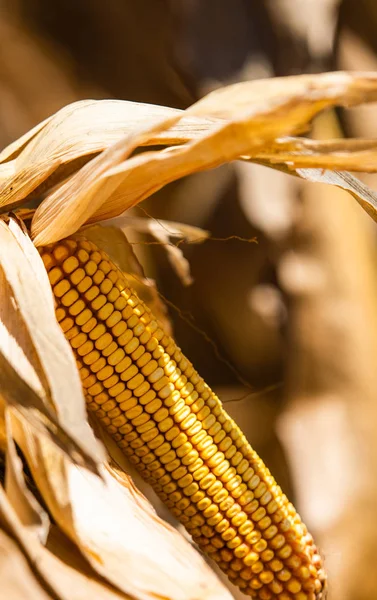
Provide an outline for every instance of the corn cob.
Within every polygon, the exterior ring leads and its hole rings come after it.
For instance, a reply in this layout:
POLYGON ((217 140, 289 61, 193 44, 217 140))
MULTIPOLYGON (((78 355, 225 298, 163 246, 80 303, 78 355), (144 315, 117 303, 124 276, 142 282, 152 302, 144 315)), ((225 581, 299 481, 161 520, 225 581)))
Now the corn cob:
POLYGON ((125 276, 96 245, 79 236, 39 249, 56 299, 56 316, 75 354, 88 406, 134 465, 180 522, 184 524, 193 539, 246 595, 263 600, 319 600, 325 597, 326 582, 320 556, 304 524, 263 463, 235 423, 224 410, 219 400, 200 377, 175 343, 163 330, 149 309, 136 295, 125 276))

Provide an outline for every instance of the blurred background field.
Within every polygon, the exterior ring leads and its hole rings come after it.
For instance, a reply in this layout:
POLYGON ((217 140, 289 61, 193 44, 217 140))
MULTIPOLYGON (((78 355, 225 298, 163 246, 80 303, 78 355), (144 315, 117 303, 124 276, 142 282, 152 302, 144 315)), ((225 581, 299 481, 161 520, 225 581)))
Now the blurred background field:
MULTIPOLYGON (((377 226, 345 192, 317 184, 310 184, 266 168, 240 162, 191 176, 167 187, 134 210, 135 216, 149 216, 195 225, 210 231, 214 239, 201 244, 181 246, 191 266, 193 285, 185 287, 170 266, 164 247, 147 243, 134 246, 149 277, 156 279, 161 294, 167 299, 175 338, 209 384, 213 387, 297 507, 320 546, 330 578, 330 600, 374 600, 377 596, 377 573, 374 568, 377 545, 377 368, 377 226)), ((249 79, 341 69, 377 70, 377 6, 374 0, 184 0, 53 0, 0 0, 0 144, 2 148, 60 107, 81 98, 116 98, 185 108, 210 90, 228 83, 249 79)), ((377 136, 377 106, 327 113, 314 123, 313 137, 377 136)), ((364 179, 377 190, 375 175, 364 179)))

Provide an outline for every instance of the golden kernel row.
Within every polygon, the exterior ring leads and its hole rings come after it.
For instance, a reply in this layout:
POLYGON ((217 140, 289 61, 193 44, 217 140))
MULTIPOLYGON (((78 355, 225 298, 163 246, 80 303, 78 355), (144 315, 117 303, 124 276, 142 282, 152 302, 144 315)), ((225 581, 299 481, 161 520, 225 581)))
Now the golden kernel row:
POLYGON ((245 593, 253 597, 267 600, 272 597, 309 600, 321 597, 323 574, 318 553, 298 515, 236 425, 224 411, 219 401, 155 319, 147 306, 142 303, 130 287, 125 277, 95 245, 85 240, 69 239, 41 251, 57 303, 56 316, 75 354, 89 409, 93 411, 129 458, 179 520, 184 524, 195 540, 245 593))

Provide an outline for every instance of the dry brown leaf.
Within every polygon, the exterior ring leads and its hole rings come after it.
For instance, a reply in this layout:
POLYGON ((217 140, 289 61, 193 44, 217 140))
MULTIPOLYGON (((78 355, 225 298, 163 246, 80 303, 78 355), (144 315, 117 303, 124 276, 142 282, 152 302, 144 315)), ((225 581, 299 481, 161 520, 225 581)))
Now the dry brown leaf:
POLYGON ((126 230, 130 228, 141 233, 147 233, 153 236, 157 234, 165 233, 170 238, 176 238, 191 243, 197 243, 205 240, 210 236, 210 232, 198 227, 186 224, 161 219, 141 217, 129 216, 126 214, 112 219, 101 221, 102 227, 113 226, 126 230))
POLYGON ((255 157, 241 157, 252 162, 256 158, 272 165, 282 163, 291 169, 304 168, 339 169, 374 173, 377 169, 377 140, 346 139, 322 141, 298 138, 282 138, 260 153, 255 157))
POLYGON ((52 600, 52 596, 42 587, 26 558, 16 541, 9 536, 5 531, 0 528, 0 571, 1 591, 3 598, 14 600, 52 600))
POLYGON ((141 501, 138 493, 132 485, 127 489, 113 478, 105 468, 101 467, 102 479, 85 469, 72 464, 46 440, 37 438, 28 426, 20 422, 14 437, 20 446, 39 489, 58 525, 75 543, 96 572, 120 590, 137 598, 148 600, 157 598, 182 600, 231 598, 229 594, 200 556, 180 534, 159 519, 152 509, 145 511, 145 498, 141 501))
MULTIPOLYGON (((106 204, 113 206, 101 209, 107 217, 120 212, 118 205, 123 209, 145 197, 168 182, 196 170, 205 169, 238 157, 246 142, 250 149, 280 136, 301 129, 313 115, 326 106, 340 103, 350 105, 375 99, 376 77, 372 74, 327 73, 329 74, 292 77, 242 83, 215 91, 183 113, 174 109, 119 101, 84 101, 67 106, 3 152, 0 156, 4 162, 0 167, 2 206, 9 206, 26 199, 37 187, 40 192, 71 173, 94 155, 115 142, 119 142, 118 152, 113 147, 109 157, 105 151, 98 162, 91 160, 88 169, 77 174, 71 187, 69 181, 50 196, 50 202, 71 191, 75 197, 83 180, 96 181, 92 195, 99 184, 102 198, 96 198, 97 204, 92 206, 91 213, 102 204, 123 179, 127 177, 126 190, 118 189, 106 204), (122 166, 122 162, 133 147, 143 144, 180 144, 191 141, 182 148, 170 149, 165 153, 151 153, 146 162, 138 157, 122 166), (149 183, 145 181, 152 173, 153 177, 149 183), (54 172, 55 179, 47 181, 54 172), (125 133, 129 138, 122 142, 125 133), (213 141, 208 148, 208 138, 213 141), (179 122, 166 131, 175 121, 179 122), (104 180, 98 184, 98 177, 104 180), (221 121, 219 117, 230 120, 221 121)), ((38 244, 43 242, 41 235, 43 215, 49 204, 45 205, 33 223, 38 244)), ((354 158, 348 157, 342 166, 341 157, 333 159, 339 169, 367 158, 362 154, 354 158)), ((67 215, 71 223, 64 234, 72 231, 73 217, 67 205, 67 215)), ((77 228, 86 219, 80 213, 75 221, 77 228)), ((75 204, 76 211, 80 203, 77 197, 75 204)), ((104 217, 97 213, 95 218, 104 217)))
MULTIPOLYGON (((50 531, 46 548, 31 531, 22 524, 0 485, 0 570, 1 592, 7 591, 6 598, 18 598, 22 600, 28 599, 44 600, 51 597, 60 600, 81 600, 92 597, 98 600, 130 600, 128 596, 112 587, 102 580, 98 576, 71 542, 54 526, 50 531), (5 532, 11 536, 7 540, 16 540, 19 551, 17 555, 17 562, 13 565, 14 570, 11 577, 2 572, 6 564, 4 557, 1 553, 5 532), (27 591, 24 590, 24 595, 16 595, 18 589, 23 590, 22 584, 25 575, 29 586, 27 591), (32 568, 28 567, 25 574, 26 558, 32 568)), ((9 560, 15 558, 8 549, 9 560)), ((7 543, 7 548, 14 545, 7 543)))
POLYGON ((188 261, 185 257, 181 248, 171 243, 169 238, 177 238, 189 243, 198 243, 203 241, 209 237, 210 233, 200 228, 180 223, 164 220, 149 218, 143 218, 124 215, 101 222, 103 227, 115 225, 125 232, 129 229, 144 234, 150 234, 159 243, 164 247, 171 265, 183 284, 184 285, 190 285, 193 281, 190 270, 190 265, 188 261))
POLYGON ((47 541, 47 548, 49 555, 45 550, 46 560, 46 565, 50 562, 50 568, 54 569, 53 572, 58 574, 57 582, 59 585, 59 590, 64 590, 64 597, 68 600, 81 600, 89 598, 93 598, 96 600, 130 600, 129 596, 118 590, 99 577, 82 555, 77 547, 55 526, 53 526, 47 541))
MULTIPOLYGON (((266 82, 248 82, 213 92, 186 111, 187 115, 211 117, 226 116, 228 120, 219 121, 198 139, 184 145, 168 148, 163 151, 146 152, 127 159, 131 151, 143 142, 153 131, 139 129, 95 158, 58 189, 47 196, 35 214, 32 225, 32 232, 36 245, 43 245, 67 236, 75 231, 88 220, 101 220, 115 216, 144 199, 168 183, 198 170, 209 169, 247 154, 253 158, 278 137, 295 133, 300 130, 319 112, 325 108, 337 104, 351 105, 361 101, 373 101, 377 96, 377 77, 373 75, 337 73, 270 80, 266 82)), ((160 131, 170 126, 180 117, 176 115, 171 121, 160 122, 160 131)))
POLYGON ((187 116, 180 110, 154 105, 115 100, 85 100, 68 105, 23 136, 0 153, 0 206, 12 206, 21 201, 46 182, 49 177, 54 174, 53 184, 77 169, 77 161, 84 157, 84 162, 126 136, 140 129, 151 129, 151 133, 140 144, 155 145, 162 144, 166 145, 182 143, 200 136, 211 127, 211 120, 187 116), (168 131, 155 130, 154 126, 163 119, 181 119, 178 124, 168 131))
POLYGON ((7 446, 6 423, 5 421, 6 407, 7 406, 4 397, 0 394, 0 460, 2 454, 5 455, 7 446))
POLYGON ((64 234, 55 239, 60 239, 76 232, 88 220, 88 214, 92 215, 107 197, 112 194, 119 184, 117 177, 108 177, 108 172, 112 171, 116 165, 123 164, 137 147, 144 144, 152 135, 170 127, 179 117, 175 116, 161 121, 157 124, 141 126, 128 136, 122 139, 85 165, 74 175, 49 196, 51 202, 55 205, 55 197, 59 198, 63 195, 64 199, 62 205, 71 215, 64 229, 64 234), (80 199, 74 206, 68 206, 65 202, 65 193, 80 199), (79 193, 79 188, 83 192, 82 185, 88 186, 88 194, 79 193))
POLYGON ((108 221, 108 226, 103 226, 102 223, 86 227, 82 230, 85 237, 93 242, 101 248, 124 273, 129 273, 134 274, 141 278, 144 278, 144 270, 139 260, 134 251, 133 247, 129 242, 124 232, 119 228, 112 225, 108 221))
POLYGON ((18 156, 27 145, 38 133, 44 129, 52 117, 50 117, 38 124, 19 138, 5 148, 0 152, 1 175, 3 178, 6 171, 6 167, 9 166, 9 172, 15 172, 15 164, 11 161, 18 156))
POLYGON ((9 226, 0 219, 0 275, 2 292, 0 306, 0 372, 2 376, 2 397, 15 406, 43 432, 52 436, 60 446, 72 456, 94 469, 98 460, 103 457, 102 449, 95 439, 86 419, 86 408, 79 377, 71 350, 56 320, 51 290, 43 264, 34 246, 12 218, 9 226))
POLYGON ((332 171, 319 169, 297 169, 297 174, 305 180, 321 183, 325 183, 336 186, 349 192, 369 215, 377 222, 377 193, 372 190, 365 184, 349 173, 345 172, 332 171))
POLYGON ((376 88, 376 74, 372 72, 368 73, 354 72, 323 73, 316 75, 304 75, 272 78, 242 82, 220 88, 210 93, 187 110, 187 114, 199 116, 209 115, 213 118, 231 119, 235 118, 235 110, 242 121, 245 113, 249 113, 251 106, 251 101, 259 108, 275 102, 280 104, 284 98, 305 98, 311 102, 321 100, 332 105, 340 101, 342 105, 351 106, 367 101, 373 101, 377 99, 376 88))
POLYGON ((305 169, 299 168, 292 170, 283 163, 273 164, 265 160, 252 160, 254 162, 266 167, 270 167, 291 175, 299 177, 308 181, 319 183, 324 183, 338 187, 350 193, 375 222, 377 219, 377 193, 360 180, 355 177, 350 173, 319 168, 316 169, 312 168, 305 169))
POLYGON ((39 541, 44 545, 48 535, 50 523, 48 515, 41 506, 27 486, 25 481, 22 462, 17 453, 14 441, 12 435, 12 421, 11 410, 9 408, 6 416, 7 426, 7 448, 6 461, 5 484, 6 494, 24 527, 34 534, 39 541))

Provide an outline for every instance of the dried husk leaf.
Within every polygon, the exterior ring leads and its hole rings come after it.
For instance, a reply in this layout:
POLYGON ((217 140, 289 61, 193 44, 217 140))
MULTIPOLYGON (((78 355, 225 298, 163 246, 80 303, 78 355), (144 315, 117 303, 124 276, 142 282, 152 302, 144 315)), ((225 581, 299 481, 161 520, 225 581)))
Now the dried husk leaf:
POLYGON ((85 100, 68 105, 23 136, 0 153, 0 206, 13 206, 22 201, 38 188, 40 192, 42 184, 46 187, 46 180, 51 179, 47 187, 51 187, 82 165, 79 160, 88 161, 95 155, 138 129, 151 129, 150 135, 140 141, 140 145, 178 144, 198 137, 212 125, 210 120, 187 116, 180 110, 148 104, 115 100, 85 100), (155 130, 154 125, 166 119, 181 120, 177 125, 168 131, 155 130))
POLYGON ((0 578, 3 597, 15 600, 51 600, 52 596, 42 587, 26 558, 16 541, 9 536, 5 531, 0 528, 0 578))
POLYGON ((86 238, 98 245, 105 253, 109 255, 114 263, 125 273, 134 274, 141 278, 144 278, 144 270, 139 260, 134 251, 133 247, 129 242, 123 230, 117 227, 114 219, 114 226, 109 221, 105 227, 102 223, 86 227, 82 231, 86 238))
MULTIPOLYGON (((299 98, 304 97, 315 102, 321 99, 327 104, 332 105, 338 102, 346 106, 352 106, 367 101, 373 101, 377 99, 376 90, 376 74, 372 72, 368 73, 354 72, 323 73, 316 75, 304 75, 272 78, 242 82, 220 88, 210 93, 188 109, 186 114, 199 116, 209 115, 213 118, 234 119, 235 108, 241 120, 250 110, 251 101, 256 105, 264 105, 276 102, 280 103, 284 97, 299 98)), ((302 109, 307 110, 304 105, 302 109)))
POLYGON ((54 526, 50 531, 46 547, 42 545, 40 541, 28 528, 24 527, 13 508, 2 487, 0 485, 0 569, 1 591, 5 598, 25 600, 45 600, 49 598, 61 600, 79 600, 92 597, 98 600, 129 600, 129 596, 115 589, 99 578, 73 544, 54 526), (12 565, 12 574, 7 573, 6 567, 12 565), (15 540, 18 552, 14 552, 15 540), (23 585, 23 581, 28 585, 26 590, 23 585), (7 550, 4 558, 3 548, 7 550))
POLYGON ((49 531, 50 521, 47 513, 41 506, 26 484, 24 474, 22 461, 18 455, 12 435, 12 420, 11 409, 8 409, 6 417, 7 427, 7 442, 6 465, 5 490, 8 497, 22 524, 44 545, 46 542, 49 531))
POLYGON ((50 436, 73 458, 93 469, 104 455, 87 422, 85 402, 78 373, 71 350, 55 318, 53 299, 45 269, 37 251, 28 237, 14 219, 10 219, 9 225, 0 219, 0 276, 2 293, 0 304, 0 372, 2 376, 2 397, 19 411, 42 432, 50 436))
POLYGON ((36 483, 56 522, 77 546, 96 572, 122 592, 141 599, 170 598, 180 600, 230 598, 230 594, 223 587, 201 557, 181 535, 158 518, 153 509, 145 510, 145 500, 130 482, 128 489, 117 481, 101 466, 102 479, 83 468, 73 465, 46 440, 37 438, 28 426, 20 422, 15 437, 21 448, 36 483))
MULTIPOLYGON (((119 176, 108 176, 117 165, 132 163, 132 159, 127 160, 133 151, 147 140, 151 134, 168 129, 179 117, 162 120, 158 125, 148 126, 144 125, 103 152, 84 166, 64 184, 50 194, 45 201, 51 206, 61 206, 62 211, 71 214, 65 226, 60 223, 59 234, 55 226, 55 236, 52 242, 75 233, 119 186, 119 176), (75 202, 70 205, 66 200, 67 196, 76 198, 75 202), (87 193, 83 190, 88 186, 87 193)), ((50 242, 45 242, 46 236, 42 234, 42 243, 33 242, 37 245, 42 245, 50 242)), ((33 219, 40 223, 42 219, 37 217, 38 209, 33 219)), ((38 230, 32 234, 38 236, 38 230)), ((116 217, 122 210, 115 213, 116 217)), ((102 218, 108 218, 107 214, 102 218)), ((48 228, 47 222, 44 226, 48 228)), ((142 156, 150 155, 146 153, 142 156)), ((122 174, 121 179, 125 179, 122 174)))
POLYGON ((333 185, 349 192, 357 201, 364 210, 377 222, 377 194, 366 185, 351 174, 346 172, 342 172, 317 169, 297 169, 297 174, 305 180, 321 183, 325 183, 333 185))
MULTIPOLYGON (((267 148, 256 157, 266 163, 275 164, 284 164, 291 169, 308 168, 346 169, 348 170, 375 173, 377 168, 377 140, 346 139, 321 141, 297 138, 282 138, 271 145, 271 148, 267 148)), ((243 159, 253 162, 253 158, 243 157, 243 159)))
MULTIPOLYGON (((246 154, 252 158, 281 136, 297 133, 320 111, 336 104, 351 105, 361 101, 373 101, 377 96, 377 76, 339 73, 288 78, 239 84, 213 92, 186 111, 188 115, 211 117, 227 117, 199 138, 184 145, 168 148, 163 151, 145 152, 128 159, 131 152, 147 138, 151 131, 139 129, 99 155, 55 191, 48 195, 35 214, 32 225, 32 233, 36 245, 42 245, 68 236, 89 220, 102 220, 116 216, 146 198, 168 183, 196 171, 212 168, 246 154)), ((171 126, 177 116, 160 124, 160 130, 171 126)))
POLYGON ((377 220, 377 193, 363 182, 348 172, 332 171, 325 168, 292 169, 283 163, 274 164, 270 163, 266 160, 254 160, 252 161, 264 166, 273 168, 285 173, 293 175, 312 182, 320 183, 324 183, 338 187, 350 193, 375 222, 377 220))
POLYGON ((125 231, 129 228, 141 233, 147 233, 153 236, 164 233, 170 238, 176 238, 191 243, 199 243, 209 238, 210 232, 198 227, 168 220, 130 216, 126 214, 118 217, 101 222, 102 227, 115 226, 125 231))
MULTIPOLYGON (((137 186, 138 175, 141 179, 154 171, 154 180, 150 182, 149 189, 131 190, 124 195, 122 188, 115 191, 105 210, 107 217, 120 213, 117 203, 124 209, 171 181, 193 171, 208 168, 240 156, 242 143, 249 133, 249 150, 259 145, 259 151, 267 144, 271 147, 272 139, 300 130, 313 115, 326 106, 337 104, 352 105, 362 101, 374 101, 376 93, 376 74, 343 73, 339 72, 241 83, 213 92, 185 112, 149 105, 117 101, 83 101, 67 106, 3 151, 0 157, 3 162, 0 171, 1 206, 12 206, 30 197, 31 192, 41 193, 71 174, 99 152, 118 141, 124 150, 123 161, 133 146, 151 144, 183 144, 189 141, 190 151, 177 148, 178 156, 168 150, 163 172, 156 173, 162 165, 155 162, 153 152, 146 163, 136 163, 121 167, 121 153, 113 151, 111 160, 101 155, 100 163, 81 174, 91 180, 115 178, 122 180, 127 176, 127 187, 137 186), (208 137, 213 140, 211 156, 201 156, 200 149, 206 154, 208 137), (285 124, 284 133, 279 132, 278 106, 282 107, 280 128, 285 124), (270 112, 270 127, 263 119, 270 112), (178 163, 182 151, 184 165, 178 163), (122 141, 126 133, 129 140, 122 141), (118 170, 110 170, 118 164, 118 170), (106 213, 109 204, 112 209, 106 213)), ((359 160, 368 162, 367 170, 372 170, 374 149, 369 147, 368 152, 349 147, 349 151, 358 156, 319 156, 318 167, 356 168, 359 160)), ((313 157, 309 158, 307 148, 301 148, 298 142, 298 151, 305 155, 301 166, 318 166, 313 157)), ((81 178, 70 188, 63 186, 56 194, 72 192, 75 197, 81 178)), ((42 243, 38 222, 44 214, 40 212, 34 222, 34 230, 38 243, 42 243)), ((105 187, 109 196, 114 186, 103 181, 100 187, 105 187)), ((99 206, 105 201, 98 198, 99 206)), ((95 219, 104 217, 97 213, 95 219)), ((267 160, 276 161, 274 156, 267 160)), ((281 155, 288 160, 292 157, 281 155)), ((75 208, 81 203, 78 199, 75 208)))
POLYGON ((0 392, 0 457, 6 453, 7 443, 6 424, 5 420, 6 408, 6 402, 0 392))
POLYGON ((64 589, 64 597, 68 600, 80 600, 88 598, 93 598, 96 600, 129 600, 131 597, 118 590, 99 577, 82 555, 77 547, 55 526, 53 526, 47 542, 47 549, 48 551, 46 563, 51 562, 51 566, 59 575, 59 590, 64 589), (56 566, 52 563, 55 562, 56 566))
POLYGON ((209 237, 210 233, 200 228, 180 223, 164 220, 149 218, 143 218, 124 215, 102 222, 103 227, 111 226, 113 224, 117 226, 124 232, 130 229, 134 232, 149 234, 160 244, 164 247, 171 265, 173 269, 180 279, 183 285, 190 285, 193 281, 191 274, 189 261, 185 258, 181 248, 171 243, 170 238, 176 238, 189 243, 198 243, 203 241, 209 237))

